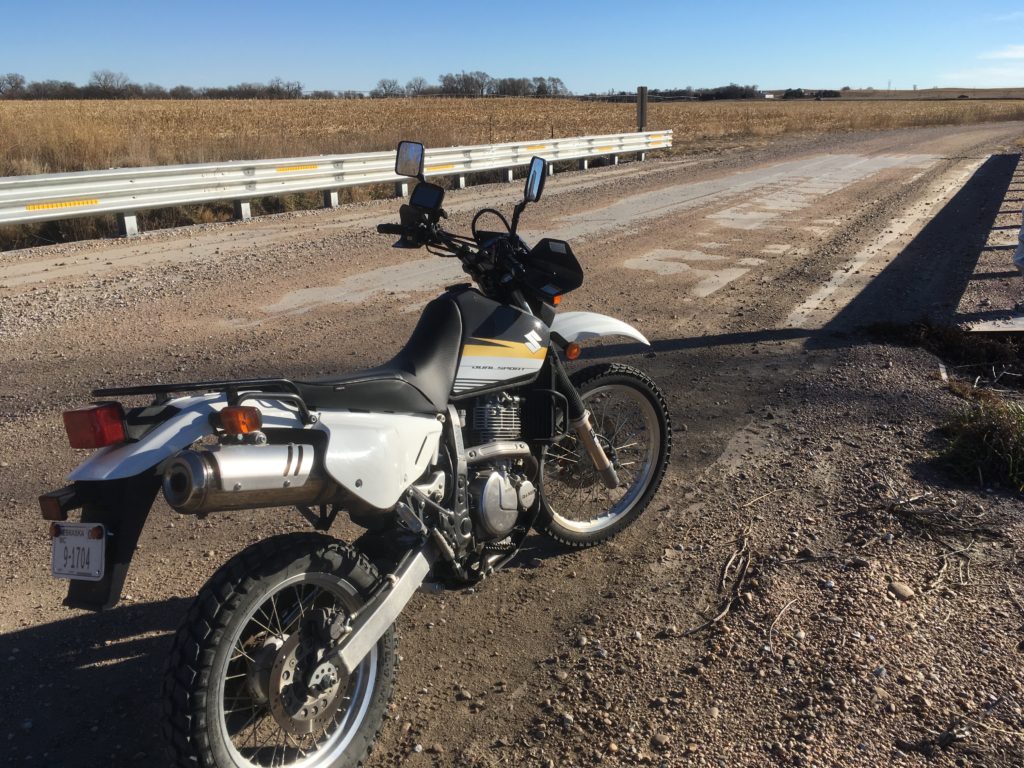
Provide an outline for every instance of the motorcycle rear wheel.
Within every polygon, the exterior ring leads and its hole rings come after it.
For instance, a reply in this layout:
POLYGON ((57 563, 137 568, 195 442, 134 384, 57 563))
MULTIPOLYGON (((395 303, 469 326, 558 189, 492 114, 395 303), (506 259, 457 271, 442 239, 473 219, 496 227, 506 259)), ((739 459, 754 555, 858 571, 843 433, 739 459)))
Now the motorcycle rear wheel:
POLYGON ((570 377, 591 416, 591 422, 599 441, 617 471, 621 485, 613 490, 605 487, 588 456, 573 433, 568 433, 544 450, 541 471, 539 528, 555 540, 570 547, 585 548, 606 541, 635 521, 646 508, 660 485, 669 461, 672 439, 670 418, 665 400, 656 384, 639 369, 620 364, 605 364, 586 368, 570 377))
POLYGON ((175 637, 164 683, 165 732, 178 765, 208 768, 263 768, 267 766, 301 766, 305 768, 354 768, 362 762, 375 740, 391 695, 396 657, 396 644, 393 626, 350 677, 338 668, 313 681, 308 676, 323 656, 328 629, 333 620, 343 621, 362 606, 379 578, 376 568, 354 549, 324 535, 303 533, 278 536, 251 545, 220 568, 202 589, 175 637))

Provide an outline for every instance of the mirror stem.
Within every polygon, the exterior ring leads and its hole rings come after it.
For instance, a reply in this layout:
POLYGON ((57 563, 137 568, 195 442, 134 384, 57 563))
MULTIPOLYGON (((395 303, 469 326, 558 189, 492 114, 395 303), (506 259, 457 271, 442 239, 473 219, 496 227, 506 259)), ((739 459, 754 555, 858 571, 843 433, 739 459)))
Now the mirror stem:
POLYGON ((525 200, 517 204, 514 209, 510 227, 510 234, 516 234, 520 216, 527 204, 525 200))

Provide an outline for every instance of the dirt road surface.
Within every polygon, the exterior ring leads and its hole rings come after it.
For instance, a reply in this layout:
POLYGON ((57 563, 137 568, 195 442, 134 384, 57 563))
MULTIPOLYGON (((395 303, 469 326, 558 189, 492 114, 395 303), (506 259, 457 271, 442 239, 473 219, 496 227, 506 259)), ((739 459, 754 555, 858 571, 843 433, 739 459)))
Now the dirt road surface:
MULTIPOLYGON (((868 323, 952 318, 991 231, 1020 220, 1014 187, 1024 124, 998 124, 791 140, 763 148, 558 174, 522 219, 528 234, 568 237, 587 271, 586 283, 564 306, 621 317, 653 339, 651 350, 614 340, 587 350, 585 363, 608 358, 643 367, 665 389, 676 429, 675 452, 666 483, 643 519, 611 543, 587 552, 565 552, 536 537, 514 565, 472 591, 435 597, 419 594, 399 622, 401 661, 394 703, 370 765, 823 765, 1024 764, 1021 622, 1020 500, 1005 492, 956 486, 931 465, 936 424, 953 405, 930 354, 870 340, 860 332, 868 323), (923 506, 969 510, 992 537, 914 527, 923 506)), ((161 501, 148 520, 120 607, 99 616, 60 607, 65 589, 48 575, 48 540, 34 498, 57 486, 82 456, 66 447, 59 412, 88 402, 90 389, 106 385, 278 375, 299 379, 375 365, 403 342, 425 300, 460 276, 451 261, 391 248, 372 226, 396 219, 397 202, 380 201, 324 211, 152 233, 130 240, 72 244, 0 254, 0 665, 0 759, 10 764, 68 766, 163 765, 158 690, 171 635, 200 585, 236 550, 267 535, 306 527, 298 515, 287 511, 225 512, 201 520, 172 513, 161 501)), ((472 212, 486 204, 510 209, 519 184, 483 186, 449 193, 450 229, 467 229, 472 212)), ((335 534, 354 538, 352 526, 337 524, 335 534)))

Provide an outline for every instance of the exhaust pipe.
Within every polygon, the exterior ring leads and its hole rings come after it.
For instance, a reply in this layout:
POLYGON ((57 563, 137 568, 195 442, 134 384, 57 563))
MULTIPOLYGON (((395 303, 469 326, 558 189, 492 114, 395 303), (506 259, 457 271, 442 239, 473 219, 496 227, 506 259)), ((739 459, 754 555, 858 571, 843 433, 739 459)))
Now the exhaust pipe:
POLYGON ((255 445, 223 446, 201 451, 188 450, 176 456, 164 471, 163 492, 169 505, 180 513, 204 514, 208 512, 282 506, 302 506, 326 503, 336 495, 338 488, 317 466, 313 445, 289 444, 285 445, 255 445))

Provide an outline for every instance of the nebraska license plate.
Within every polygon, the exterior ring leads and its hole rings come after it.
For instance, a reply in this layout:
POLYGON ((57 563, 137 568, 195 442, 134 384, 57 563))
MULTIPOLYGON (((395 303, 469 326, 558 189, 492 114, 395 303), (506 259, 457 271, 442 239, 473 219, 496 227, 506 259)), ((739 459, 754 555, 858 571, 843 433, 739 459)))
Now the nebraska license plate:
POLYGON ((51 572, 54 577, 59 578, 92 581, 98 581, 103 578, 105 566, 106 531, 103 525, 93 523, 60 523, 60 532, 52 539, 51 572))

